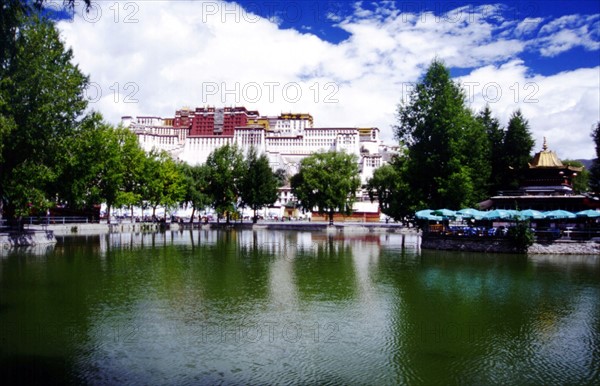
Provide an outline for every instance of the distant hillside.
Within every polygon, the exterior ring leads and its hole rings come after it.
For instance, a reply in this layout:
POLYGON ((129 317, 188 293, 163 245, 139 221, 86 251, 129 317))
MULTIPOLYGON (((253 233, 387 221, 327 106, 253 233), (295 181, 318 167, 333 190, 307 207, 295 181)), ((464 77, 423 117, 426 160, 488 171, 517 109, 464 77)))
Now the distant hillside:
POLYGON ((590 170, 591 166, 592 166, 593 160, 591 159, 579 159, 575 160, 578 161, 582 163, 585 167, 585 169, 590 170))

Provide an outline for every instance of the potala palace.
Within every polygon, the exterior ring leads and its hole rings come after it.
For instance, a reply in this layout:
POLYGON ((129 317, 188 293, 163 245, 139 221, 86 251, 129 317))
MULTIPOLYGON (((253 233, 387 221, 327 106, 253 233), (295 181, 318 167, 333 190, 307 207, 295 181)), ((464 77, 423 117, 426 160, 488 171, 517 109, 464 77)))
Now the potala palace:
MULTIPOLYGON (((251 147, 267 155, 273 170, 284 168, 290 176, 297 172, 301 160, 308 155, 321 151, 343 151, 354 154, 358 157, 361 180, 364 185, 372 175, 374 170, 391 159, 398 150, 397 146, 386 146, 381 142, 379 129, 374 127, 359 128, 345 127, 314 127, 312 115, 305 113, 285 113, 278 116, 261 116, 258 111, 248 110, 244 107, 198 107, 194 109, 185 108, 178 110, 173 118, 165 118, 154 116, 122 116, 122 124, 136 134, 143 149, 147 151, 154 149, 167 151, 173 158, 193 165, 204 163, 211 152, 225 144, 236 145, 245 152, 251 147)), ((355 211, 366 219, 366 213, 379 216, 376 202, 371 204, 365 191, 361 192, 354 207, 355 211)), ((289 187, 283 187, 275 207, 281 209, 280 215, 292 215, 291 211, 285 211, 286 205, 293 200, 289 187)))

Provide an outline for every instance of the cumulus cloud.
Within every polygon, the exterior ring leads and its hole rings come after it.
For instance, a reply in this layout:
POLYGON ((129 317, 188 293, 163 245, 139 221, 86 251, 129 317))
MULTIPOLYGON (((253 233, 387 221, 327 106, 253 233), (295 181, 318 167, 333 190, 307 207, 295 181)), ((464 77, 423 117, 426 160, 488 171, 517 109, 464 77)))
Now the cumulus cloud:
POLYGON ((96 14, 77 11, 73 21, 63 21, 58 24, 65 42, 72 47, 77 61, 93 82, 89 92, 92 108, 101 111, 109 121, 117 123, 122 115, 152 115, 168 117, 181 107, 242 105, 268 115, 276 115, 282 112, 311 112, 317 126, 378 126, 386 140, 392 142, 396 107, 435 57, 442 59, 448 66, 469 71, 460 80, 465 84, 471 82, 473 108, 478 109, 487 102, 504 122, 515 108, 521 108, 530 122, 536 141, 544 135, 563 158, 593 157, 593 147, 589 140, 591 125, 599 119, 599 68, 596 62, 589 67, 548 76, 536 75, 519 56, 530 49, 553 55, 579 45, 597 51, 597 17, 591 16, 582 21, 575 18, 513 20, 502 16, 507 7, 496 5, 426 10, 397 8, 391 2, 367 9, 357 2, 349 15, 334 7, 323 10, 323 17, 348 34, 348 38, 334 44, 320 38, 303 22, 295 29, 281 27, 286 15, 274 12, 264 18, 234 3, 219 2, 152 1, 148 2, 100 2, 96 14), (501 90, 502 96, 495 101, 494 88, 501 90))
POLYGON ((531 75, 523 60, 514 60, 499 66, 490 65, 479 68, 468 75, 460 78, 461 83, 467 92, 467 96, 474 110, 479 110, 488 104, 501 123, 506 127, 511 114, 519 108, 528 120, 538 150, 542 149, 543 137, 547 137, 550 147, 558 152, 560 158, 593 158, 594 154, 590 136, 592 127, 599 117, 600 95, 598 88, 600 81, 600 67, 563 72, 549 76, 531 75))

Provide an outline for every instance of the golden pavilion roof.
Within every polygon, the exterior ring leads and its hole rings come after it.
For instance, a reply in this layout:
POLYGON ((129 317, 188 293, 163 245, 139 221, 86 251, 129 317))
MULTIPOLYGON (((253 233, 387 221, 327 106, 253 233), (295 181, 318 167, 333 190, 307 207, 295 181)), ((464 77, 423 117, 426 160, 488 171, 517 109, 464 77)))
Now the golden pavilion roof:
POLYGON ((554 151, 548 150, 547 142, 545 136, 544 138, 543 146, 542 151, 537 153, 529 164, 529 168, 546 168, 567 169, 575 171, 580 171, 584 168, 579 167, 567 166, 563 164, 554 151))

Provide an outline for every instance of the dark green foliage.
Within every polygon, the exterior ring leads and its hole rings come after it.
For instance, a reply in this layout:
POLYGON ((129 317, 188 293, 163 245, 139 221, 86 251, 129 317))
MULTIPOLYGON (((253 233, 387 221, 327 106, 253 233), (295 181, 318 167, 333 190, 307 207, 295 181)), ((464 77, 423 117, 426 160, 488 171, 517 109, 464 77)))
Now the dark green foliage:
POLYGON ((185 180, 185 191, 183 199, 183 202, 191 205, 193 209, 190 219, 191 224, 193 221, 196 210, 201 210, 210 205, 211 201, 208 191, 209 182, 208 180, 210 172, 206 165, 199 165, 191 166, 187 164, 181 164, 180 168, 185 180))
POLYGON ((504 131, 500 126, 498 119, 492 116, 492 112, 488 104, 477 116, 477 119, 484 128, 487 134, 488 144, 488 152, 486 156, 489 161, 490 169, 490 178, 487 187, 487 195, 490 196, 496 195, 498 191, 502 189, 503 176, 507 173, 509 169, 504 163, 504 131))
POLYGON ((293 176, 291 180, 292 193, 296 196, 303 208, 309 211, 316 207, 321 214, 327 213, 329 217, 329 223, 333 225, 333 216, 336 211, 345 214, 351 214, 356 192, 360 185, 359 171, 356 156, 340 152, 326 152, 314 154, 302 160, 299 173, 293 176))
POLYGON ((508 229, 507 237, 512 241, 514 246, 519 252, 526 253, 529 246, 531 246, 534 242, 534 235, 531 229, 529 221, 517 221, 516 224, 508 229))
POLYGON ((236 206, 240 195, 241 183, 241 179, 244 173, 244 167, 243 156, 241 152, 236 146, 232 146, 228 144, 217 149, 210 154, 206 162, 209 172, 209 182, 207 191, 212 201, 212 205, 218 215, 226 215, 228 223, 232 214, 237 210, 236 206))
POLYGON ((3 215, 12 218, 43 210, 50 205, 56 196, 62 171, 60 161, 67 148, 67 139, 75 134, 87 103, 83 92, 89 79, 72 63, 73 53, 65 48, 54 25, 47 21, 33 17, 19 20, 18 33, 4 38, 10 39, 10 49, 3 47, 4 53, 10 51, 10 59, 3 57, 0 84, 0 134, 2 141, 0 160, 0 195, 3 201, 3 215))
POLYGON ((412 216, 418 208, 411 205, 413 200, 408 199, 411 194, 411 190, 402 177, 404 172, 403 168, 407 165, 406 159, 397 157, 389 164, 383 165, 375 170, 372 177, 367 181, 367 188, 371 201, 377 198, 381 212, 397 221, 399 221, 412 216))
POLYGON ((277 180, 277 183, 278 187, 286 186, 289 182, 289 178, 285 169, 281 168, 280 168, 275 171, 275 175, 277 180))
POLYGON ((271 169, 267 156, 264 154, 258 156, 256 150, 252 147, 249 151, 245 160, 245 171, 241 180, 241 206, 248 206, 254 211, 253 222, 256 223, 257 219, 257 210, 265 206, 272 205, 277 199, 279 181, 277 176, 271 169))
POLYGON ((160 205, 166 208, 175 206, 182 201, 185 196, 186 184, 185 178, 180 171, 180 169, 172 158, 164 151, 159 152, 153 151, 148 154, 145 161, 144 176, 144 187, 142 196, 153 209, 152 218, 156 219, 156 208, 160 205))
MULTIPOLYGON (((590 173, 591 172, 584 168, 579 172, 577 172, 577 175, 573 178, 572 183, 574 192, 579 193, 584 193, 588 191, 589 187, 590 173)), ((567 166, 580 167, 584 167, 583 163, 579 161, 575 160, 562 160, 563 165, 567 166)))
POLYGON ((61 155, 62 173, 59 179, 60 183, 57 188, 60 203, 75 209, 84 209, 106 202, 109 215, 111 207, 126 205, 130 207, 141 200, 143 192, 142 187, 148 186, 143 169, 146 155, 139 146, 136 135, 123 127, 115 128, 104 122, 99 114, 92 114, 84 120, 75 134, 64 140, 67 145, 66 152, 61 155))
POLYGON ((523 116, 519 109, 511 115, 505 135, 503 147, 503 163, 508 168, 509 172, 503 175, 502 187, 506 189, 517 189, 522 181, 529 162, 531 161, 531 155, 534 145, 534 141, 531 135, 528 122, 523 116))
POLYGON ((488 160, 489 146, 484 127, 466 106, 465 95, 460 86, 451 80, 449 72, 441 61, 434 60, 422 80, 417 84, 409 102, 399 107, 398 114, 398 125, 395 129, 397 138, 408 147, 408 163, 402 178, 414 190, 412 206, 419 205, 416 200, 420 200, 427 207, 440 208, 445 207, 456 208, 473 205, 486 197, 490 169, 488 160))

